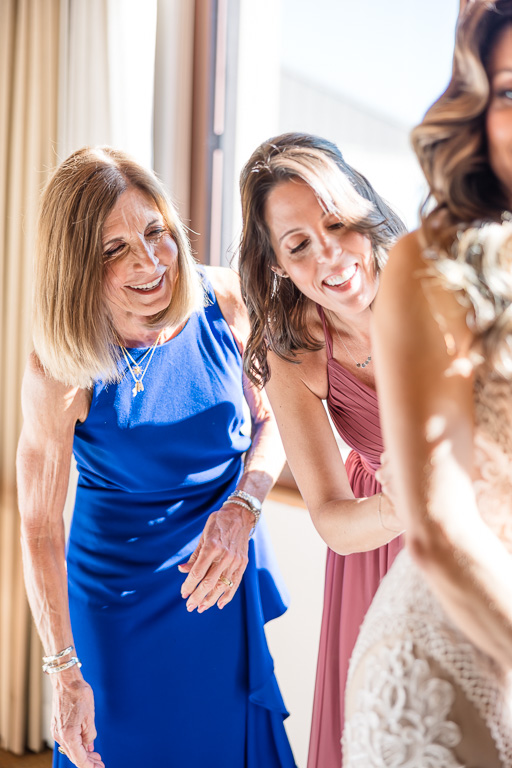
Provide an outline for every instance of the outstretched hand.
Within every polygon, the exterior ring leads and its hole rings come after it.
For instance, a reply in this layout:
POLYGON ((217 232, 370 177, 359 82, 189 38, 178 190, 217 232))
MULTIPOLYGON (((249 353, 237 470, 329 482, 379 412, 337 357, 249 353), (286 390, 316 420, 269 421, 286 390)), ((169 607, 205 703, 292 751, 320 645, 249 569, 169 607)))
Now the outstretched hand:
POLYGON ((239 505, 226 502, 219 511, 210 514, 198 544, 187 563, 178 566, 180 572, 189 574, 181 588, 182 597, 187 600, 187 611, 197 610, 200 614, 216 604, 221 609, 232 600, 240 584, 248 562, 248 543, 254 520, 252 513, 239 505))

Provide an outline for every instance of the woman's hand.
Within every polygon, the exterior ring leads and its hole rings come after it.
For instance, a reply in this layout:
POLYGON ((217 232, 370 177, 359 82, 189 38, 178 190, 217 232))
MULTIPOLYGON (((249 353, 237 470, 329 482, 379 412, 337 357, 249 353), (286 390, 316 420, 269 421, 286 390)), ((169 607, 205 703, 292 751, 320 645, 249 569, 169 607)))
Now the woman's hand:
POLYGON ((79 768, 105 768, 100 755, 94 751, 94 740, 97 735, 94 722, 94 702, 92 688, 81 678, 70 683, 58 681, 54 689, 53 700, 52 736, 59 745, 64 754, 79 768))
POLYGON ((230 602, 239 586, 248 562, 248 545, 249 537, 255 521, 252 513, 237 504, 226 502, 220 509, 209 516, 197 547, 186 564, 178 566, 181 572, 189 573, 181 589, 182 598, 187 599, 187 610, 192 611, 196 609, 201 613, 216 604, 221 609, 230 602))
POLYGON ((382 497, 380 501, 379 510, 380 519, 382 527, 388 530, 399 533, 403 532, 405 528, 403 522, 399 517, 396 511, 396 500, 394 490, 389 457, 388 452, 383 452, 380 457, 381 465, 375 475, 382 488, 382 497))

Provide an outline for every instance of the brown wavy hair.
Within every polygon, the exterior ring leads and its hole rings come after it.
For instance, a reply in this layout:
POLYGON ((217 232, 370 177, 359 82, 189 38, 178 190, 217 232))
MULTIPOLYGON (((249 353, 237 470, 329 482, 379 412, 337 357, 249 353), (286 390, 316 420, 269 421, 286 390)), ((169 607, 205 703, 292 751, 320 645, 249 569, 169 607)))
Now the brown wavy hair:
POLYGON ((490 99, 490 86, 488 74, 489 57, 498 34, 506 25, 512 25, 512 0, 471 0, 460 17, 457 26, 451 81, 445 91, 426 113, 424 119, 411 133, 412 144, 429 186, 429 196, 422 209, 423 221, 430 236, 435 239, 434 231, 462 222, 471 222, 477 219, 497 220, 509 204, 505 190, 489 165, 485 127, 486 114, 490 99))
POLYGON ((244 354, 244 369, 250 380, 258 386, 264 386, 270 376, 267 354, 269 348, 283 359, 295 362, 299 351, 320 349, 323 345, 313 335, 307 326, 306 317, 310 301, 290 280, 282 279, 271 269, 278 266, 265 219, 265 206, 268 195, 278 183, 289 180, 301 180, 310 186, 325 211, 336 214, 347 227, 368 236, 371 240, 376 273, 385 265, 389 248, 405 230, 405 225, 373 188, 366 178, 346 163, 338 147, 325 139, 304 133, 286 133, 263 142, 254 152, 241 172, 240 183, 243 222, 239 253, 239 269, 243 296, 248 309, 251 330, 244 354))
MULTIPOLYGON (((484 222, 498 222, 511 203, 508 194, 490 166, 486 133, 486 114, 491 98, 491 87, 488 71, 490 55, 501 31, 512 24, 512 0, 471 0, 460 17, 457 27, 451 80, 446 90, 427 112, 423 120, 412 132, 412 143, 429 186, 429 195, 422 209, 422 238, 431 258, 429 271, 449 289, 455 291, 468 307, 468 320, 475 333, 475 342, 480 341, 487 363, 508 377, 512 370, 512 295, 508 280, 498 280, 497 276, 503 273, 507 249, 494 247, 490 238, 485 237, 486 247, 462 248, 462 232, 469 227, 478 229, 484 222)), ((512 269, 512 259, 509 255, 508 269, 512 269)), ((470 237, 478 239, 478 235, 473 232, 470 237)))
POLYGON ((135 187, 155 203, 178 247, 178 274, 170 306, 148 320, 148 327, 179 326, 201 303, 203 293, 184 227, 164 188, 152 172, 144 168, 125 153, 105 146, 94 148, 86 147, 76 151, 59 166, 49 181, 42 195, 39 214, 34 287, 33 337, 35 350, 47 374, 60 381, 75 386, 90 387, 95 379, 116 380, 118 376, 119 341, 109 313, 103 290, 104 260, 102 250, 102 230, 106 219, 123 192, 130 187, 135 187))

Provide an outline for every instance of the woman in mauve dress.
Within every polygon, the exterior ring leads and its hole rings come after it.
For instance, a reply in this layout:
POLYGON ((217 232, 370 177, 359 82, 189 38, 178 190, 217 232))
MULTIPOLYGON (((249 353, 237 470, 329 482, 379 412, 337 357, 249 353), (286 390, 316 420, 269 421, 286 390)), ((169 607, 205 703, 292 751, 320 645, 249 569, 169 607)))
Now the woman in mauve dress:
POLYGON ((401 524, 375 476, 383 449, 370 342, 371 309, 388 249, 405 230, 401 221, 364 178, 346 163, 336 145, 318 137, 292 132, 265 142, 254 152, 241 174, 243 225, 239 265, 243 293, 249 312, 251 331, 245 351, 245 371, 255 384, 266 386, 276 416, 290 466, 317 529, 328 545, 325 593, 308 768, 340 768, 344 709, 344 694, 348 663, 362 620, 381 581, 401 547, 401 524), (324 399, 337 431, 352 450, 344 464, 325 409, 324 399))

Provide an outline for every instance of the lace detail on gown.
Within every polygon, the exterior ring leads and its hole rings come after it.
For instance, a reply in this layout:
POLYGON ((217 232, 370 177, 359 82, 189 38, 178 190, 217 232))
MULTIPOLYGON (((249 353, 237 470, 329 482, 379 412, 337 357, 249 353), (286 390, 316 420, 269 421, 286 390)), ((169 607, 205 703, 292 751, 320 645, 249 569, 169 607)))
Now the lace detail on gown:
POLYGON ((365 686, 359 695, 357 712, 347 724, 344 739, 351 760, 350 765, 371 768, 383 765, 389 766, 404 765, 416 768, 464 768, 454 756, 450 748, 459 745, 461 738, 460 730, 456 724, 447 719, 455 697, 453 688, 447 681, 432 677, 428 662, 415 656, 412 642, 403 640, 390 647, 384 646, 370 659, 365 671, 365 686), (357 745, 364 745, 362 751, 357 745))
MULTIPOLYGON (((475 647, 451 621, 428 586, 408 552, 404 550, 397 557, 394 564, 382 583, 364 621, 350 663, 347 700, 347 725, 343 734, 344 768, 399 768, 452 768, 465 765, 457 757, 457 749, 462 739, 458 724, 450 719, 450 713, 457 691, 490 734, 501 766, 512 767, 512 676, 506 673, 488 656, 475 647), (353 692, 351 686, 357 676, 353 692)), ((482 517, 512 552, 512 417, 510 411, 510 382, 488 376, 484 379, 478 376, 475 384, 475 409, 477 426, 475 433, 475 489, 482 517)))

